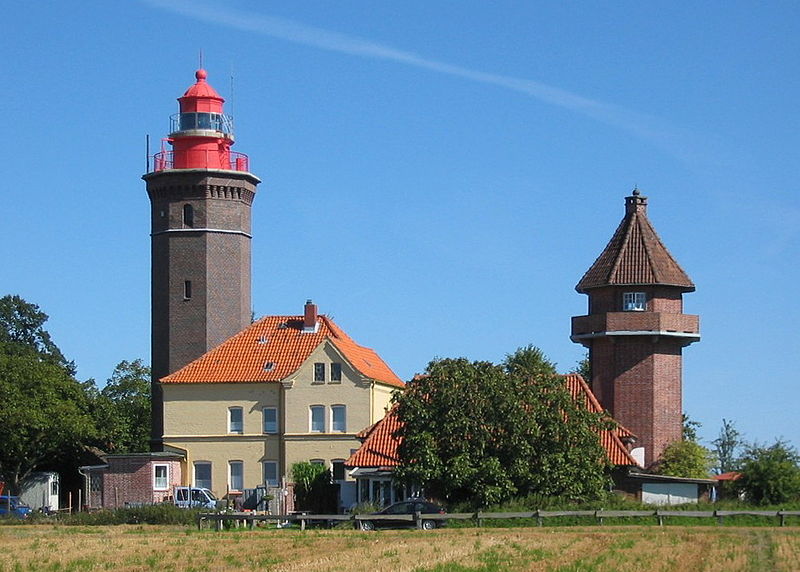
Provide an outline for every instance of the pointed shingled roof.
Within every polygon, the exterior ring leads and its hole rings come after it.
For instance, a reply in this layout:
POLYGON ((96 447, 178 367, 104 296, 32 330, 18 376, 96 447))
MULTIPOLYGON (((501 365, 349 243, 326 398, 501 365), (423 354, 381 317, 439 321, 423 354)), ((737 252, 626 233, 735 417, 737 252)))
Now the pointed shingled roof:
MULTIPOLYGON (((383 419, 361 431, 358 435, 363 445, 344 462, 347 467, 390 468, 400 465, 398 450, 402 438, 395 435, 402 425, 397 415, 397 404, 389 411, 383 419)), ((638 462, 631 456, 621 439, 633 436, 628 430, 621 426, 611 429, 599 429, 600 441, 610 463, 616 466, 639 466, 638 462)), ((570 393, 577 402, 584 405, 591 413, 603 413, 603 409, 582 376, 574 373, 562 376, 570 393)))
POLYGON ((626 214, 606 247, 576 286, 577 292, 586 293, 588 289, 614 285, 664 285, 680 287, 686 292, 694 291, 695 287, 692 281, 665 247, 646 215, 647 197, 641 196, 639 190, 635 189, 630 197, 626 197, 626 214))
POLYGON ((331 319, 324 315, 318 316, 318 327, 313 331, 304 331, 303 324, 304 316, 266 316, 179 370, 161 379, 161 383, 215 383, 278 382, 293 374, 320 344, 327 340, 336 348, 353 368, 366 377, 399 388, 405 388, 404 384, 374 350, 359 345, 340 329, 331 319))

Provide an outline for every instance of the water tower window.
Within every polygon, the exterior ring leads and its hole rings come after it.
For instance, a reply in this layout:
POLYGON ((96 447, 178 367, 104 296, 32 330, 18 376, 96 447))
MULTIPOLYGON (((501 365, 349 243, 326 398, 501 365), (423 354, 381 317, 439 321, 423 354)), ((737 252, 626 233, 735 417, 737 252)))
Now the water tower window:
POLYGON ((185 282, 184 280, 184 300, 190 300, 192 297, 192 284, 190 280, 186 280, 185 282))
POLYGON ((184 227, 189 228, 193 228, 194 224, 194 217, 193 206, 190 204, 183 204, 183 223, 184 227))
POLYGON ((646 294, 643 292, 625 292, 623 295, 623 311, 642 311, 646 310, 646 294))

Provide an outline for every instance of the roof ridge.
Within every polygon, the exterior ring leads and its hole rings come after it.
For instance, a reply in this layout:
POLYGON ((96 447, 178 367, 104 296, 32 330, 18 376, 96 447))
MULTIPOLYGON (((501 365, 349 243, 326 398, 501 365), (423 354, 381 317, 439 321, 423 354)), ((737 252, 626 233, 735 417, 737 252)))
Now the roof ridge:
POLYGON ((321 316, 321 326, 314 332, 302 332, 303 315, 276 315, 262 317, 201 356, 161 379, 162 383, 254 383, 279 382, 293 375, 320 345, 327 342, 334 346, 343 359, 360 375, 380 383, 399 388, 405 385, 384 360, 373 350, 360 345, 351 338, 329 317, 321 316))
MULTIPOLYGON (((633 225, 629 223, 625 225, 626 220, 629 218, 633 218, 633 214, 626 214, 620 226, 624 226, 624 235, 622 238, 618 251, 621 253, 626 251, 631 235, 631 230, 633 225)), ((617 256, 614 261, 614 263, 608 274, 608 279, 616 275, 618 269, 622 259, 622 256, 617 256)))

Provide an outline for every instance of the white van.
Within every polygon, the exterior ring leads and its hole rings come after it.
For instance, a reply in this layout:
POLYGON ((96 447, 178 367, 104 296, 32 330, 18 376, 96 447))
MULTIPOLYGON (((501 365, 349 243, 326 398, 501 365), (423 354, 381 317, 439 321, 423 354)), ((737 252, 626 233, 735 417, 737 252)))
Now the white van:
POLYGON ((212 491, 206 488, 186 487, 175 487, 173 491, 173 496, 174 504, 181 508, 204 508, 213 510, 217 508, 217 500, 212 491))

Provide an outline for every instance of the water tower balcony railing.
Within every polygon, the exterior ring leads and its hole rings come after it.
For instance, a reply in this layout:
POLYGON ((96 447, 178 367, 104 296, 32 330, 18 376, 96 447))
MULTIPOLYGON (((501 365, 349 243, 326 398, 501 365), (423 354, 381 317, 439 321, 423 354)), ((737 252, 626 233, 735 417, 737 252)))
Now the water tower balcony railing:
POLYGON ((606 314, 578 316, 572 318, 572 335, 576 336, 620 332, 637 332, 670 333, 693 335, 699 334, 699 319, 698 315, 651 312, 610 312, 606 314))
POLYGON ((221 153, 217 150, 194 149, 181 152, 177 154, 173 151, 163 151, 153 155, 150 167, 152 172, 158 172, 168 170, 194 168, 219 169, 245 172, 249 172, 249 157, 243 153, 231 151, 221 153))

